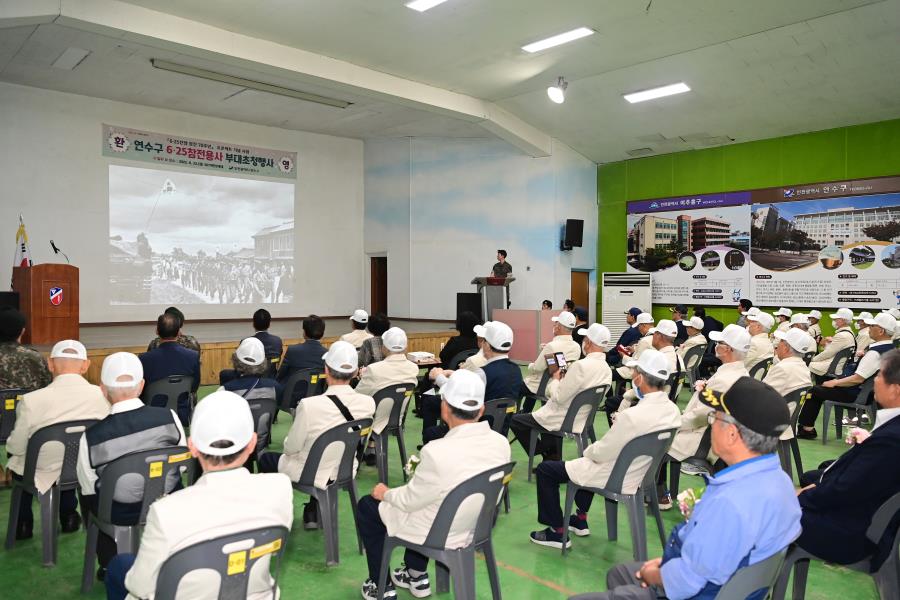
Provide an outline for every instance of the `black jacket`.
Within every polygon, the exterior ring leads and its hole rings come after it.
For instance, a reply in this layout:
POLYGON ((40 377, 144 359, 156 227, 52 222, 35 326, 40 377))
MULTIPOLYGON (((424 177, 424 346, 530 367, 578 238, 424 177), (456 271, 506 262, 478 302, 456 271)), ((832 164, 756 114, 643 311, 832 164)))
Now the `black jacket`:
POLYGON ((442 363, 442 369, 456 370, 459 365, 451 365, 450 362, 458 353, 469 350, 477 349, 477 337, 473 331, 472 335, 459 335, 451 337, 440 352, 440 359, 442 363))

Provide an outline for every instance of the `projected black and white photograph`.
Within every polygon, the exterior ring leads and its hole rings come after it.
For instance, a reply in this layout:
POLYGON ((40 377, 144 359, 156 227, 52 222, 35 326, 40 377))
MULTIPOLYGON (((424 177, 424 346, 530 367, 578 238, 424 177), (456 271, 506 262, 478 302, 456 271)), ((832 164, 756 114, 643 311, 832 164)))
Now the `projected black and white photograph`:
POLYGON ((291 302, 294 294, 294 184, 111 165, 109 171, 110 304, 250 304, 291 302))

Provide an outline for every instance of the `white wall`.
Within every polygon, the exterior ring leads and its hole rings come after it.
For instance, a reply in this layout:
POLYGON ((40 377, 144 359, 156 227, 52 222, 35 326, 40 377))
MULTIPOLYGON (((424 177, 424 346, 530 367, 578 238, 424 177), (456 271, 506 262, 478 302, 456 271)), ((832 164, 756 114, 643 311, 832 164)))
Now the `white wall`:
MULTIPOLYGON (((295 234, 296 282, 294 303, 268 306, 274 316, 347 315, 363 301, 363 142, 357 140, 286 130, 15 85, 0 83, 0 248, 8 248, 9 261, 0 261, 0 282, 10 279, 17 218, 22 213, 27 227, 34 263, 59 262, 48 245, 51 238, 68 254, 73 264, 80 267, 81 317, 82 323, 155 319, 164 306, 110 306, 107 293, 108 269, 108 164, 138 165, 127 161, 116 162, 101 156, 101 123, 212 140, 298 152, 298 176, 295 188, 295 234)), ((187 318, 247 318, 256 307, 245 305, 182 305, 187 318)))

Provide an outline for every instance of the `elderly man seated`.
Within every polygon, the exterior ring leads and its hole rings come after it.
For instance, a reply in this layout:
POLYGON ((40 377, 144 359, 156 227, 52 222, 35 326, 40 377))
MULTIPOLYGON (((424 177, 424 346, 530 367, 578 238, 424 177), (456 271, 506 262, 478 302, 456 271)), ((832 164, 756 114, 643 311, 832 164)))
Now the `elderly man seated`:
POLYGON ((557 316, 550 318, 553 322, 553 339, 545 344, 533 362, 528 365, 522 387, 522 395, 526 397, 522 408, 522 412, 531 412, 535 403, 535 398, 533 394, 537 393, 542 378, 547 368, 545 355, 552 355, 560 352, 564 354, 567 362, 576 362, 581 357, 581 346, 572 339, 572 331, 576 326, 576 318, 574 314, 564 310, 557 316))
POLYGON ((708 342, 702 333, 704 323, 702 319, 695 316, 685 321, 685 327, 688 337, 682 344, 678 346, 677 351, 683 362, 689 350, 695 347, 701 347, 705 349, 708 342))
MULTIPOLYGON (((536 468, 537 486, 538 520, 546 529, 532 532, 529 537, 534 544, 562 549, 563 527, 567 526, 577 536, 590 535, 586 516, 594 498, 592 493, 582 490, 575 495, 577 511, 565 525, 560 504, 559 486, 570 481, 582 486, 597 487, 605 486, 621 450, 632 439, 648 433, 677 427, 680 421, 678 408, 663 390, 670 373, 670 363, 667 357, 653 348, 643 352, 639 360, 628 359, 626 363, 633 369, 633 381, 640 403, 620 413, 608 432, 584 451, 583 457, 568 461, 544 461, 536 468)), ((633 462, 624 480, 623 489, 625 493, 632 493, 642 481, 650 464, 650 457, 643 457, 633 462)))
MULTIPOLYGON (((815 340, 806 332, 796 328, 792 328, 785 332, 776 331, 774 336, 778 342, 775 348, 775 355, 778 360, 768 371, 762 381, 769 385, 784 397, 799 389, 810 388, 812 384, 811 372, 802 357, 815 348, 815 340)), ((790 427, 781 435, 780 440, 789 440, 795 437, 790 427)), ((792 415, 796 407, 796 402, 788 402, 788 409, 792 415)))
MULTIPOLYGON (((730 466, 709 479, 701 501, 695 505, 689 519, 672 530, 662 557, 646 561, 616 565, 607 574, 607 592, 574 596, 569 600, 680 600, 715 597, 719 590, 740 568, 757 563, 782 550, 800 535, 800 510, 790 478, 782 471, 776 451, 779 436, 789 425, 788 411, 782 397, 769 386, 745 376, 736 382, 726 394, 707 388, 702 395, 702 402, 708 407, 713 451, 730 466)), ((756 600, 764 595, 755 594, 749 597, 756 600)))
MULTIPOLYGON (((664 355, 668 362, 668 370, 670 374, 677 372, 683 373, 685 368, 683 362, 673 346, 677 331, 675 323, 670 320, 663 319, 647 332, 652 336, 652 347, 664 355)), ((638 398, 633 388, 626 391, 615 412, 620 412, 630 407, 638 398)), ((611 410, 615 402, 613 400, 606 403, 607 409, 611 410)), ((664 391, 672 393, 667 387, 664 391)))
POLYGON ((749 370, 759 362, 773 358, 774 353, 772 343, 769 337, 769 333, 774 323, 774 318, 769 313, 761 312, 746 315, 747 322, 746 331, 751 335, 750 342, 750 347, 746 354, 744 361, 745 367, 749 370))
POLYGON ((842 350, 856 347, 856 338, 852 331, 851 327, 854 315, 850 308, 840 308, 837 312, 830 315, 835 331, 834 335, 823 339, 824 349, 814 356, 809 365, 817 384, 824 380, 824 376, 827 372, 835 355, 842 350))

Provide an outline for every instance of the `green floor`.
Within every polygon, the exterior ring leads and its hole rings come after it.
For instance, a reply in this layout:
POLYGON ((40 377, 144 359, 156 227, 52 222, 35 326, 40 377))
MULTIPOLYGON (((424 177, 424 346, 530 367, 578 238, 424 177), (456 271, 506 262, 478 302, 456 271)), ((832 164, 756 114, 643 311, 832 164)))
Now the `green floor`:
MULTIPOLYGON (((597 502, 591 518, 592 536, 574 539, 572 552, 563 559, 558 551, 536 546, 528 542, 528 532, 538 528, 534 484, 526 480, 527 457, 517 443, 513 447, 513 458, 518 464, 510 487, 512 507, 510 514, 501 514, 494 531, 494 544, 499 564, 501 585, 505 597, 512 600, 563 598, 575 593, 605 589, 605 572, 613 564, 631 559, 631 545, 626 516, 620 510, 618 542, 606 540, 602 505, 597 502)), ((288 544, 280 577, 282 599, 314 597, 321 600, 359 598, 359 586, 366 577, 365 559, 357 553, 348 499, 342 497, 340 505, 341 565, 331 568, 325 568, 322 533, 304 531, 300 525, 301 508, 306 499, 298 493, 295 497, 295 527, 288 544)), ((83 531, 61 536, 58 565, 50 570, 41 566, 40 534, 36 529, 34 539, 19 543, 12 551, 5 551, 0 562, 0 599, 51 599, 80 597, 79 586, 85 535, 83 531)), ((836 599, 878 599, 870 577, 815 562, 811 568, 806 598, 813 600, 836 599)), ((831 441, 825 447, 818 441, 800 441, 805 468, 813 468, 823 460, 838 456, 844 449, 843 442, 831 441)), ((359 473, 360 494, 368 493, 376 482, 375 468, 362 466, 359 473)), ((408 446, 414 449, 420 438, 421 421, 411 415, 407 431, 408 446)), ((484 568, 477 564, 477 598, 490 598, 490 590, 484 568)), ((274 429, 274 449, 278 451, 290 425, 284 414, 274 429)), ((648 522, 650 556, 659 556, 662 550, 651 518, 648 522)), ((395 484, 401 481, 399 458, 392 446, 391 481, 395 484)), ((5 519, 9 509, 9 491, 3 489, 0 493, 0 514, 5 519)), ((680 487, 697 487, 703 484, 699 477, 682 476, 680 487)), ((668 529, 681 519, 676 509, 663 514, 668 529)), ((95 586, 91 598, 104 598, 103 584, 95 586)), ((604 417, 597 418, 598 435, 607 429, 604 417)), ((406 591, 398 591, 399 598, 412 598, 406 591)), ((570 456, 575 447, 567 443, 566 450, 570 456)), ((394 563, 398 566, 401 559, 398 551, 394 563)), ((682 408, 688 397, 685 392, 681 400, 682 408)))

